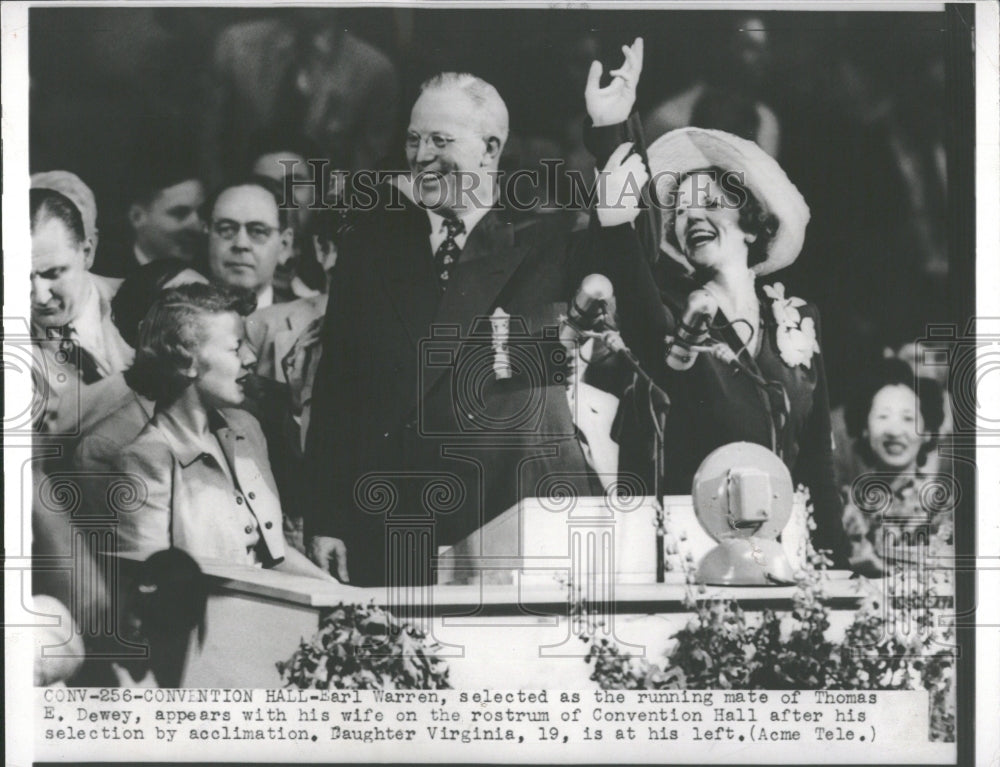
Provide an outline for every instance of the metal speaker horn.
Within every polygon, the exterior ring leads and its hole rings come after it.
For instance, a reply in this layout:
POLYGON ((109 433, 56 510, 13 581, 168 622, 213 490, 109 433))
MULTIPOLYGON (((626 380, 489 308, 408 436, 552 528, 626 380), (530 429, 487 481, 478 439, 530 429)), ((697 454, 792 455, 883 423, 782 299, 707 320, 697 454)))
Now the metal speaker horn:
POLYGON ((715 585, 786 585, 794 583, 794 572, 778 538, 791 516, 794 490, 789 470, 775 453, 757 444, 736 441, 718 448, 704 459, 693 479, 692 496, 695 514, 702 528, 720 544, 701 558, 695 578, 701 583, 715 585))

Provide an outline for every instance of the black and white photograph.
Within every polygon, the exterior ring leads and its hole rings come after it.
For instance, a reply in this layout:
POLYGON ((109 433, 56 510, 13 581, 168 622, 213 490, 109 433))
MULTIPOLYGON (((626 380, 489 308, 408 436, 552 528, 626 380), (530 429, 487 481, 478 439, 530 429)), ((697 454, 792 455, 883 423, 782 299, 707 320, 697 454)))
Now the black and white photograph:
POLYGON ((998 10, 996 3, 399 3, 8 3, 3 6, 4 523, 6 763, 272 762, 1000 765, 1000 656, 998 464, 1000 300, 998 10))

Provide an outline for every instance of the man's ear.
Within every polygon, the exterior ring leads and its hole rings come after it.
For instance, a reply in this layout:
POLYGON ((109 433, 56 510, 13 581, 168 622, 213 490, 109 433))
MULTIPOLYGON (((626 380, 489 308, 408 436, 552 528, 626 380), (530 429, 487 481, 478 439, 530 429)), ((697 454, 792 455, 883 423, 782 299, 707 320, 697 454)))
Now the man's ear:
POLYGON ((486 150, 484 156, 484 160, 489 160, 482 165, 495 165, 502 151, 503 145, 500 139, 495 136, 490 136, 486 138, 486 150))
POLYGON ((128 218, 133 229, 137 229, 144 222, 146 215, 145 209, 137 203, 134 203, 130 205, 128 212, 128 218))
POLYGON ((281 251, 278 258, 278 263, 284 265, 293 256, 294 231, 290 226, 282 231, 280 236, 281 246, 281 251))
POLYGON ((85 270, 90 271, 93 265, 95 257, 95 252, 94 241, 96 237, 93 238, 85 239, 81 246, 84 256, 85 270))

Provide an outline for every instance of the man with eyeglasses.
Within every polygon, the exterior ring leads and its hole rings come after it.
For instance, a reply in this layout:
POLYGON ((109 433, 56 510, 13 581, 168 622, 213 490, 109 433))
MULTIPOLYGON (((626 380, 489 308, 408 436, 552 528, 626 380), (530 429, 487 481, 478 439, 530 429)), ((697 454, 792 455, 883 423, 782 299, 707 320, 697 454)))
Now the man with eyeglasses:
POLYGON ((208 266, 211 279, 227 286, 250 290, 256 295, 258 310, 274 304, 273 277, 277 266, 288 260, 292 253, 293 232, 288 219, 288 211, 280 208, 274 193, 265 179, 250 179, 224 188, 215 196, 208 219, 208 266))
MULTIPOLYGON (((338 262, 332 274, 306 447, 311 503, 305 526, 312 559, 354 585, 413 585, 432 581, 430 558, 438 546, 456 543, 524 497, 544 495, 554 479, 583 496, 600 491, 577 438, 567 396, 565 373, 554 370, 565 357, 551 333, 583 278, 626 250, 637 211, 604 194, 629 178, 638 192, 648 177, 638 156, 625 157, 631 147, 615 143, 598 162, 609 173, 599 192, 596 223, 588 232, 570 233, 549 218, 513 225, 508 211, 498 207, 497 170, 508 133, 508 109, 494 87, 471 74, 443 73, 425 82, 411 113, 405 145, 409 169, 376 190, 372 209, 354 212, 338 243, 338 262), (544 356, 537 377, 524 359, 544 356)), ((609 86, 599 88, 601 66, 595 62, 587 94, 588 111, 596 127, 624 124, 631 111, 642 60, 642 40, 623 48, 626 59, 609 86)))
MULTIPOLYGON (((294 236, 289 209, 280 207, 277 198, 278 189, 267 177, 253 176, 246 180, 222 188, 214 198, 207 217, 209 277, 216 282, 254 292, 258 309, 245 320, 247 342, 257 358, 255 370, 259 404, 256 412, 268 440, 271 463, 286 514, 295 517, 303 505, 298 496, 304 487, 301 464, 302 392, 308 397, 318 355, 318 321, 325 311, 326 295, 277 303, 273 280, 277 266, 286 262, 292 256, 294 236)), ((286 531, 293 546, 302 547, 298 524, 286 516, 286 531)))
POLYGON ((247 339, 258 360, 255 372, 260 376, 283 383, 289 382, 286 372, 294 363, 297 351, 300 357, 317 344, 316 333, 302 339, 298 348, 294 348, 301 334, 325 314, 326 295, 277 302, 273 282, 275 269, 291 256, 294 236, 289 209, 278 206, 275 188, 267 178, 255 176, 248 180, 222 189, 213 202, 209 218, 209 275, 212 280, 229 286, 252 291, 257 297, 257 310, 246 319, 247 339))

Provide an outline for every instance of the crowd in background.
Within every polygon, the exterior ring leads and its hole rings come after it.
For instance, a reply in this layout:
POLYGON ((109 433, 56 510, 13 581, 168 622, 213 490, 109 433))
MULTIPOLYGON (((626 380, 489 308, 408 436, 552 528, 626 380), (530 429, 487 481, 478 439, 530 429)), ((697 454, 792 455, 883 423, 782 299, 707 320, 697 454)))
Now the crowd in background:
MULTIPOLYGON (((785 280, 817 303, 826 320, 825 349, 835 370, 864 369, 860 359, 921 333, 926 321, 948 321, 945 177, 945 68, 943 23, 933 14, 577 12, 481 10, 469 18, 442 10, 390 9, 324 9, 315 19, 304 10, 248 9, 37 9, 31 11, 31 170, 68 169, 84 178, 101 201, 100 226, 104 243, 94 267, 102 274, 121 274, 123 254, 132 248, 128 190, 143 165, 161 155, 180 157, 182 143, 206 189, 220 182, 222 171, 244 171, 268 149, 331 158, 332 165, 401 167, 406 113, 422 80, 440 70, 470 71, 495 85, 508 103, 513 131, 502 162, 505 169, 533 168, 544 158, 561 158, 572 168, 592 164, 581 142, 582 89, 590 59, 617 53, 620 42, 641 33, 647 38, 647 66, 637 99, 648 141, 686 121, 753 137, 779 160, 814 212, 803 256, 785 280), (323 60, 327 53, 291 43, 297 31, 328 26, 345 34, 352 65, 323 60)), ((843 375, 830 379, 832 401, 840 404, 849 386, 843 375)))
MULTIPOLYGON (((330 211, 283 207, 285 174, 307 178, 306 160, 320 158, 339 171, 406 168, 404 133, 419 84, 437 71, 470 71, 496 86, 508 105, 512 129, 499 165, 506 171, 543 168, 543 161, 561 160, 563 170, 594 174, 594 161, 584 144, 584 86, 592 59, 614 60, 621 42, 642 32, 647 54, 636 103, 646 143, 685 125, 718 129, 753 141, 780 163, 808 203, 812 214, 801 255, 781 276, 783 283, 819 306, 832 413, 838 486, 844 490, 846 532, 853 542, 855 570, 877 576, 883 568, 876 531, 849 496, 853 478, 873 469, 912 474, 893 491, 904 506, 919 492, 920 475, 942 470, 930 436, 948 431, 947 370, 918 368, 912 352, 927 323, 954 321, 947 290, 944 40, 940 22, 933 15, 787 14, 508 11, 486 10, 465 14, 413 9, 34 9, 30 14, 30 109, 33 235, 52 253, 86 252, 87 274, 67 275, 55 261, 33 269, 33 289, 61 294, 79 313, 40 322, 53 371, 67 357, 76 361, 93 397, 43 415, 42 434, 73 434, 65 465, 92 474, 84 502, 111 492, 100 473, 120 467, 150 478, 150 488, 169 487, 188 466, 204 464, 203 486, 234 489, 216 502, 239 532, 251 505, 256 519, 214 554, 316 577, 331 577, 309 562, 298 509, 304 504, 303 453, 329 276, 336 268, 341 218, 330 211), (200 378, 179 401, 169 382, 185 332, 199 338, 188 367, 216 365, 215 353, 248 375, 239 392, 200 378), (210 425, 213 434, 232 434, 232 450, 197 440, 210 425), (136 439, 162 403, 157 436, 136 439), (250 477, 240 449, 269 468, 250 477), (245 317, 245 336, 225 324, 231 316, 245 317), (190 462, 174 447, 191 440, 190 462), (138 328, 155 302, 159 315, 138 328), (190 318, 192 305, 213 323, 190 318), (220 411, 226 423, 209 424, 220 411)), ((567 231, 578 226, 579 211, 535 210, 567 231)), ((130 530, 138 549, 146 536, 158 539, 162 522, 147 514, 148 528, 130 530)), ((35 494, 46 492, 40 471, 35 494)))

